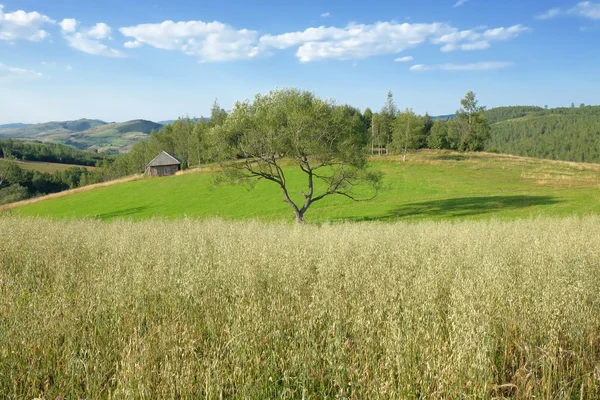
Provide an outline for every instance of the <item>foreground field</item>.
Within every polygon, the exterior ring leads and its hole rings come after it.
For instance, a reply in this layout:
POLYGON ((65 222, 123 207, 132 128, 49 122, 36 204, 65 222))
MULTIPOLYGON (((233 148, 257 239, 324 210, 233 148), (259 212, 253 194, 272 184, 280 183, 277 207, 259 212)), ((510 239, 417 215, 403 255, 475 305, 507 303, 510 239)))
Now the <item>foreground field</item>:
POLYGON ((600 390, 600 217, 513 221, 427 222, 412 224, 342 224, 317 226, 192 220, 135 222, 67 221, 5 217, 0 219, 0 391, 6 398, 257 398, 369 398, 511 398, 598 399, 600 390))
MULTIPOLYGON (((369 220, 478 219, 494 217, 509 218, 535 217, 541 215, 579 215, 600 214, 600 165, 568 163, 489 154, 464 154, 434 151, 422 151, 415 154, 410 154, 406 163, 395 157, 374 158, 375 165, 385 172, 385 186, 377 198, 368 202, 355 202, 343 197, 330 197, 314 205, 306 214, 307 221, 314 222, 345 220, 369 220)), ((124 217, 143 219, 154 217, 180 218, 186 216, 211 217, 217 216, 229 219, 256 218, 271 221, 284 219, 292 221, 292 211, 283 201, 280 189, 269 182, 259 182, 252 191, 242 186, 214 185, 214 172, 192 172, 174 177, 147 179, 67 195, 15 208, 13 212, 22 215, 61 217, 91 217, 105 219, 124 217)), ((301 190, 305 190, 305 177, 298 169, 288 168, 286 172, 292 195, 297 201, 301 199, 301 190)))

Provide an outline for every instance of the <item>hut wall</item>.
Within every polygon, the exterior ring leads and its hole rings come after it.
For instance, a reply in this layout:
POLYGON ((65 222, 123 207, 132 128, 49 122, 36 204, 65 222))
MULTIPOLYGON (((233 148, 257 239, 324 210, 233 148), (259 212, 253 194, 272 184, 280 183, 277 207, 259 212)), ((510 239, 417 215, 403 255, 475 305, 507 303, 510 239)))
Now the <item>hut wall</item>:
POLYGON ((149 175, 152 176, 168 176, 173 175, 179 170, 179 166, 177 165, 169 165, 165 166, 154 166, 150 167, 149 175))

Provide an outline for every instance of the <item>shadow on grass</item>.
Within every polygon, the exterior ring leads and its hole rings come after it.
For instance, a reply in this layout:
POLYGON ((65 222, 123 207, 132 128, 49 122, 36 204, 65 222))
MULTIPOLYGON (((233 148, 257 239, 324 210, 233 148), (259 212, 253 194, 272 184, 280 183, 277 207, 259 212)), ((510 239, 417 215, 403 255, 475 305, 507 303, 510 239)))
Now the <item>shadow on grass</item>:
POLYGON ((381 221, 398 220, 406 218, 411 219, 442 218, 447 219, 462 218, 466 218, 504 210, 513 210, 536 206, 554 205, 561 201, 549 196, 536 196, 516 195, 514 196, 464 197, 406 204, 396 208, 381 216, 375 217, 350 218, 355 221, 381 221))
POLYGON ((435 160, 454 161, 461 161, 469 159, 468 157, 464 155, 452 154, 443 154, 438 156, 434 157, 435 160))
POLYGON ((132 216, 145 210, 149 208, 148 206, 141 206, 139 207, 135 207, 119 210, 114 211, 106 213, 100 214, 95 215, 95 218, 101 219, 103 220, 115 218, 132 216))

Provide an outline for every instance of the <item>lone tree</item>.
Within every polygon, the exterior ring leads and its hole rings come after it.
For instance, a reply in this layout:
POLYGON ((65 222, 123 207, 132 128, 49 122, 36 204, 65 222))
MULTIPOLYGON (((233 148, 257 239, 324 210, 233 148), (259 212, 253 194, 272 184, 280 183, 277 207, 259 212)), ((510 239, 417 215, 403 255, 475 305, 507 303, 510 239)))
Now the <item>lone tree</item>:
POLYGON ((456 113, 456 124, 458 136, 457 150, 462 151, 482 151, 487 141, 490 137, 490 129, 485 114, 485 106, 478 106, 478 102, 475 98, 475 93, 469 91, 461 101, 461 108, 456 113))
POLYGON ((360 111, 348 106, 339 106, 315 97, 312 93, 295 89, 280 89, 264 95, 256 95, 254 101, 238 102, 224 124, 214 128, 214 133, 220 146, 225 176, 230 181, 252 183, 262 179, 273 182, 281 188, 284 201, 292 208, 297 223, 303 223, 305 214, 311 205, 330 195, 340 195, 355 200, 367 200, 376 196, 381 178, 381 172, 368 170, 366 151, 369 140, 369 133, 360 111), (287 178, 284 166, 297 166, 305 175, 306 181, 298 195, 287 178))

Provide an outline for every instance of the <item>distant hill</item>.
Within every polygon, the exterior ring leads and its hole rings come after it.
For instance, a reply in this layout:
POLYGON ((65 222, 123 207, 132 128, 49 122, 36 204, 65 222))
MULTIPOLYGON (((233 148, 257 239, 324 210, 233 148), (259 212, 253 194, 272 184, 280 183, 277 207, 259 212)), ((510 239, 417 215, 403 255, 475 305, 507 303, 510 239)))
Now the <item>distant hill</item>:
POLYGON ((31 125, 33 124, 14 123, 10 123, 12 124, 6 124, 0 125, 0 130, 7 129, 14 129, 23 128, 31 125))
POLYGON ((433 120, 440 120, 445 121, 447 120, 456 118, 456 114, 449 114, 447 115, 432 116, 431 119, 433 120))
POLYGON ((0 133, 0 137, 10 138, 36 138, 56 134, 60 134, 78 132, 84 131, 100 125, 105 125, 106 122, 98 120, 82 119, 71 121, 56 121, 38 124, 28 125, 20 128, 4 129, 0 133))
POLYGON ((587 106, 568 108, 557 108, 549 109, 533 106, 496 107, 485 112, 488 120, 491 125, 491 138, 487 144, 486 149, 517 155, 580 162, 600 162, 600 106, 587 106))
POLYGON ((146 120, 135 120, 117 123, 109 123, 99 120, 81 119, 73 121, 58 121, 31 125, 18 128, 4 129, 0 130, 0 138, 9 138, 33 140, 44 142, 64 144, 78 149, 103 152, 116 153, 127 152, 138 140, 146 137, 154 130, 158 130, 164 125, 146 120))
MULTIPOLYGON (((169 120, 159 121, 158 124, 165 125, 171 125, 178 120, 176 119, 172 120, 169 120)), ((201 119, 199 118, 190 118, 191 121, 197 122, 201 119)), ((210 120, 210 118, 205 118, 204 117, 205 121, 209 122, 210 120)))

